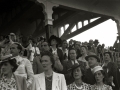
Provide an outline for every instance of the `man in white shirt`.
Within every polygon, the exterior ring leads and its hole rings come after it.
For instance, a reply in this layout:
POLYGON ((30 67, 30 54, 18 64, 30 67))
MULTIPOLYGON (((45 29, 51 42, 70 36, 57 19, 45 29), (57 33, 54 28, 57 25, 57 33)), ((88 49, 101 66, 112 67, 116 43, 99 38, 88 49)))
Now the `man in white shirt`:
POLYGON ((35 57, 40 55, 40 51, 38 47, 37 48, 37 43, 34 43, 32 48, 30 50, 31 52, 30 57, 30 61, 33 62, 33 60, 35 57))
POLYGON ((32 66, 30 62, 27 58, 25 58, 21 57, 21 53, 23 49, 23 47, 18 43, 13 43, 10 48, 10 53, 11 51, 12 56, 16 56, 13 58, 16 58, 17 62, 18 66, 19 65, 17 69, 14 73, 21 76, 25 77, 27 81, 27 83, 28 89, 32 83, 34 73, 33 75, 33 71, 32 66))

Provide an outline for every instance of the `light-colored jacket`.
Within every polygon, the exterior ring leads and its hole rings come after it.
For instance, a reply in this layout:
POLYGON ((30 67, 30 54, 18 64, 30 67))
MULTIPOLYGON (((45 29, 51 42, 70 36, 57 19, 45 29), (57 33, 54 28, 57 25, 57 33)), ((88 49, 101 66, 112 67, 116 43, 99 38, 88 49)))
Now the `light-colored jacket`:
POLYGON ((30 62, 27 58, 24 58, 20 56, 15 57, 17 60, 17 62, 19 65, 15 72, 14 73, 15 75, 19 75, 26 78, 27 80, 27 82, 32 83, 34 73, 33 72, 32 66, 30 62))
MULTIPOLYGON (((52 85, 52 90, 67 90, 66 82, 63 74, 60 74, 53 72, 53 76, 52 85)), ((32 86, 32 90, 46 90, 45 80, 45 76, 44 71, 43 73, 35 75, 33 81, 32 86)))
POLYGON ((27 88, 26 79, 23 77, 16 75, 15 76, 17 88, 17 90, 27 90, 27 88))

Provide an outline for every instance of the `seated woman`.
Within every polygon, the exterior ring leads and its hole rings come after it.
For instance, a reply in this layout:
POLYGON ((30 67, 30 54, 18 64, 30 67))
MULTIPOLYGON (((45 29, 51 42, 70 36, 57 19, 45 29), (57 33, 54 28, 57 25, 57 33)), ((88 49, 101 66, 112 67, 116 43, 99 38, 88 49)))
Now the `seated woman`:
POLYGON ((1 76, 0 79, 0 90, 27 90, 27 88, 26 79, 24 77, 18 76, 13 74, 17 68, 18 66, 16 63, 16 59, 12 59, 9 57, 5 57, 7 58, 1 59, 0 64, 1 75, 0 76, 1 76))
POLYGON ((101 66, 97 66, 93 68, 93 73, 95 77, 96 83, 96 84, 92 86, 92 90, 112 90, 112 87, 108 85, 105 84, 105 78, 106 80, 105 75, 105 73, 102 68, 101 66))
POLYGON ((67 90, 66 82, 64 76, 64 75, 56 73, 53 71, 53 67, 55 62, 54 61, 52 53, 48 51, 45 51, 41 56, 41 63, 43 67, 44 71, 43 73, 35 75, 33 81, 32 86, 32 90, 67 90))
POLYGON ((72 70, 72 75, 75 80, 72 84, 68 85, 68 89, 66 90, 91 90, 91 85, 87 84, 82 81, 82 79, 84 76, 84 71, 80 66, 80 65, 76 63, 71 69, 68 70, 72 70))

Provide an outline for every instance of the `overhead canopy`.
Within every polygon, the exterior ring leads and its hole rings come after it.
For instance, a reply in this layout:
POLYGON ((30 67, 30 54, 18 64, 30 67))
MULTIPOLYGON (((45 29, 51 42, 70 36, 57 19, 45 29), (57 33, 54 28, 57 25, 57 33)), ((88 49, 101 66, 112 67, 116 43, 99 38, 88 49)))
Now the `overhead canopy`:
POLYGON ((109 16, 116 17, 116 18, 120 17, 120 0, 46 0, 44 1, 49 1, 57 4, 69 7, 77 9, 79 9, 92 12, 101 14, 109 16))

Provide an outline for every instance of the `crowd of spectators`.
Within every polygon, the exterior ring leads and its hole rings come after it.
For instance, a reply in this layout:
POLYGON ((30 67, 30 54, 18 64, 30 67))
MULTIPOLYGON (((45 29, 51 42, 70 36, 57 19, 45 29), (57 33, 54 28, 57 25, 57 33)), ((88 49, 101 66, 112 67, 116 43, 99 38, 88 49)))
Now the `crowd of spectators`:
MULTIPOLYGON (((119 36, 115 42, 114 45, 106 48, 105 44, 101 44, 100 45, 99 40, 95 39, 95 40, 90 39, 89 42, 84 42, 73 40, 71 39, 68 43, 67 40, 62 40, 54 35, 52 35, 47 41, 44 37, 40 36, 42 37, 33 38, 32 36, 26 37, 19 35, 19 36, 13 33, 8 34, 10 35, 4 36, 0 36, 0 82, 0 89, 6 88, 5 90, 12 88, 12 90, 17 90, 16 87, 17 86, 18 90, 23 90, 19 88, 22 86, 18 86, 17 85, 10 83, 9 84, 13 86, 9 87, 8 83, 10 78, 13 77, 11 81, 12 82, 15 80, 20 83, 19 80, 14 78, 13 75, 17 76, 24 77, 21 82, 26 81, 26 84, 23 85, 24 90, 28 89, 29 90, 120 90, 120 60, 119 43, 118 44, 119 36), (12 63, 16 63, 17 67, 14 72, 10 70, 9 70, 8 74, 6 68, 13 68, 11 67, 7 67, 6 64, 5 63, 11 64, 12 60, 15 60, 12 63), (8 79, 8 82, 4 82, 4 79, 8 79), (7 77, 7 75, 10 76, 10 71, 11 73, 12 77, 7 77)), ((14 68, 14 65, 10 65, 13 66, 14 68)))

